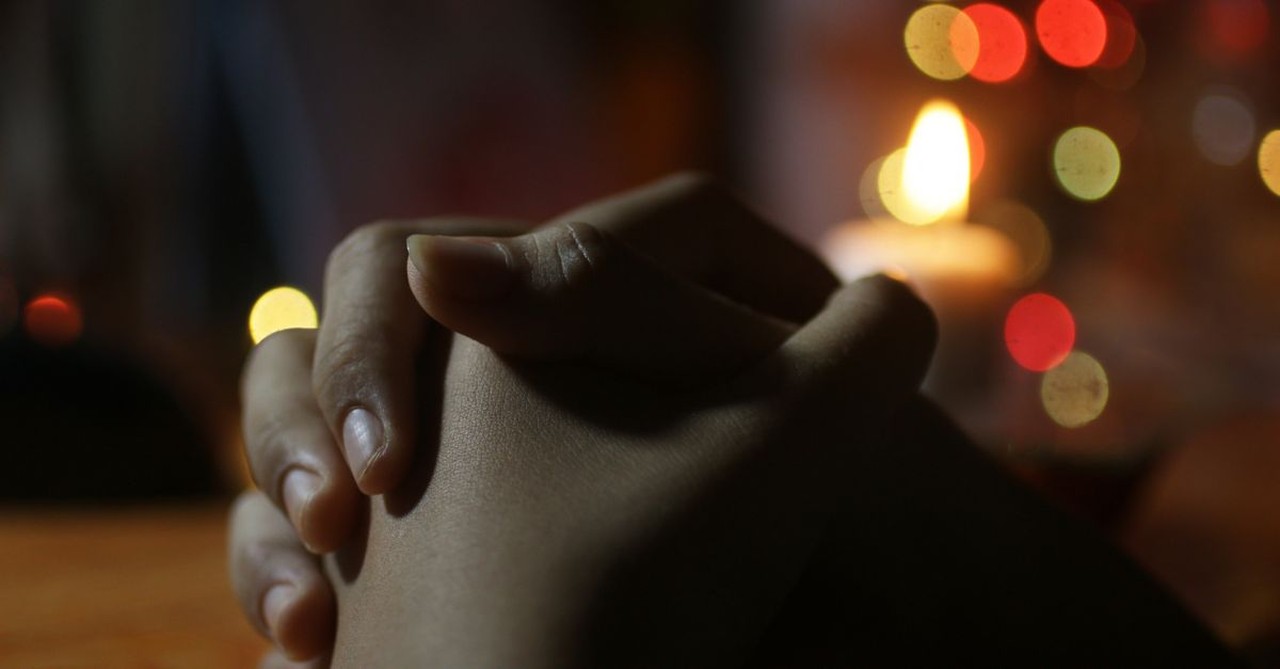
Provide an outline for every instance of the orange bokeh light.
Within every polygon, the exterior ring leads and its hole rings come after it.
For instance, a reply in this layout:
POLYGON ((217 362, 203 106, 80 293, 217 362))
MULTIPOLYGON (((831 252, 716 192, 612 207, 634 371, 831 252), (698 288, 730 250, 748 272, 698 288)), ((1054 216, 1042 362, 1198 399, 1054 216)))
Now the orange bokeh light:
POLYGON ((28 303, 24 311, 24 326, 29 336, 34 340, 44 345, 52 347, 65 346, 75 341, 81 334, 83 327, 82 314, 77 304, 68 297, 47 294, 35 298, 28 303))
POLYGON ((1091 0, 1044 0, 1037 9, 1035 18, 1036 30, 1042 48, 1053 59, 1064 66, 1082 68, 1095 64, 1101 56, 1107 43, 1108 28, 1106 17, 1096 3, 1091 0))
POLYGON ((1053 368, 1067 358, 1074 346, 1076 331, 1074 319, 1067 307, 1059 299, 1044 293, 1033 293, 1018 300, 1009 311, 1006 319, 1004 335, 1009 352, 1017 364, 1030 371, 1043 372, 1053 368))
POLYGON ((1013 13, 1001 6, 989 3, 978 3, 965 8, 963 12, 971 19, 977 30, 978 40, 978 56, 969 74, 977 80, 990 83, 1006 82, 1018 76, 1027 60, 1027 35, 1022 23, 1013 13))

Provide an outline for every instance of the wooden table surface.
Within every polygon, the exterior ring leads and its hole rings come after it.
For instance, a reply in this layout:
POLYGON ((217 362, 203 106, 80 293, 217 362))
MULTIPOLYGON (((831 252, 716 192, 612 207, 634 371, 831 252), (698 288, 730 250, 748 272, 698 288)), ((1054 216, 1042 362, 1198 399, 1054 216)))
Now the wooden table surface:
POLYGON ((254 667, 266 646, 241 616, 227 579, 225 557, 226 505, 138 508, 123 510, 60 509, 0 509, 0 667, 30 669, 168 669, 239 668, 254 667))

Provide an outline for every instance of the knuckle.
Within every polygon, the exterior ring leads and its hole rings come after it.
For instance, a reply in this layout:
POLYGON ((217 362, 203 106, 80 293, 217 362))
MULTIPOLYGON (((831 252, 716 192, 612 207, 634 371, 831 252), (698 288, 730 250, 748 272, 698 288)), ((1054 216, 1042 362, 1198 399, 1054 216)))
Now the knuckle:
POLYGON ((326 277, 339 276, 356 261, 378 252, 390 244, 401 244, 406 234, 403 223, 394 221, 378 221, 360 227, 351 232, 338 243, 331 252, 326 263, 326 277))
POLYGON ((611 242, 600 230, 588 224, 575 222, 556 226, 544 238, 534 237, 534 265, 538 270, 534 272, 535 290, 550 296, 558 296, 583 290, 592 283, 592 276, 597 274, 612 262, 613 251, 611 242))
POLYGON ((354 401, 362 386, 358 372, 368 358, 370 350, 365 341, 347 337, 338 339, 317 352, 312 375, 312 389, 322 411, 331 416, 336 416, 345 405, 354 401))
POLYGON ((246 453, 250 466, 250 471, 256 485, 274 500, 281 500, 280 489, 280 478, 289 461, 288 455, 294 426, 293 421, 286 417, 271 416, 258 421, 251 427, 246 430, 246 453))

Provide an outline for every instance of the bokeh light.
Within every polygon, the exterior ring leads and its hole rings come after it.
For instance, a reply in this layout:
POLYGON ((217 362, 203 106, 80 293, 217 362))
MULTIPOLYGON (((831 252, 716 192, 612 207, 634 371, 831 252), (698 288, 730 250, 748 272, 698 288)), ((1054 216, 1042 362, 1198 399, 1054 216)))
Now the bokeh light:
POLYGON ((1258 156, 1258 165, 1260 174, 1264 184, 1274 193, 1280 197, 1280 130, 1273 130, 1264 137, 1261 143, 1258 156))
POLYGON ((903 185, 903 167, 905 155, 905 148, 899 148, 879 161, 879 166, 876 182, 880 205, 886 213, 899 220, 907 220, 916 215, 914 207, 906 195, 903 185))
POLYGON ((991 83, 1007 82, 1015 77, 1022 71, 1027 59, 1028 43, 1026 31, 1021 21, 1009 10, 993 3, 979 3, 966 7, 963 12, 972 22, 978 34, 978 55, 968 74, 980 81, 991 83))
POLYGON ((26 306, 23 319, 25 329, 31 339, 47 347, 60 347, 73 343, 81 335, 83 328, 83 320, 80 308, 72 298, 66 296, 53 294, 45 294, 32 299, 26 306))
POLYGON ((1132 16, 1126 8, 1116 0, 1096 0, 1105 17, 1107 29, 1107 36, 1105 46, 1095 65, 1102 68, 1113 69, 1121 67, 1125 64, 1134 52, 1138 37, 1136 28, 1132 16))
POLYGON ((1093 0, 1043 0, 1038 7, 1035 16, 1036 32, 1043 50, 1054 60, 1065 66, 1080 68, 1095 64, 1101 56, 1107 42, 1107 22, 1103 12, 1093 0))
POLYGON ((1264 0, 1201 0, 1196 23, 1202 27, 1204 39, 1201 45, 1208 56, 1217 60, 1236 61, 1248 56, 1261 47, 1268 37, 1270 20, 1268 8, 1264 0))
POLYGON ((1192 134, 1197 147, 1203 156, 1212 163, 1224 166, 1232 166, 1240 163, 1251 153, 1256 135, 1256 124, 1253 112, 1243 96, 1233 91, 1224 90, 1203 96, 1195 105, 1192 118, 1192 134))
POLYGON ((967 213, 971 163, 967 131, 964 118, 954 104, 943 100, 932 100, 925 105, 915 120, 902 161, 902 189, 911 210, 898 218, 905 222, 918 225, 933 223, 948 217, 957 221, 962 220, 967 213))
POLYGON ((1079 126, 1068 130, 1059 137, 1053 150, 1053 167, 1059 183, 1067 193, 1081 200, 1092 201, 1105 197, 1117 183, 1121 168, 1121 158, 1115 143, 1103 132, 1094 128, 1079 126))
POLYGON ((251 310, 248 323, 249 331, 253 343, 257 344, 270 335, 281 330, 300 328, 316 328, 318 324, 317 312, 311 300, 305 293, 295 288, 284 286, 271 289, 258 298, 251 310))
POLYGON ((983 207, 974 218, 975 222, 999 231, 1012 241, 1018 251, 1019 271, 1014 280, 1017 284, 1026 286, 1035 283, 1047 270, 1052 260, 1052 240, 1046 225, 1037 213, 1023 203, 1007 200, 1002 200, 983 207))
MULTIPOLYGON (((859 198, 865 215, 870 218, 876 218, 889 215, 882 198, 880 178, 888 156, 883 156, 873 161, 865 169, 859 182, 859 198)), ((901 158, 899 154, 898 179, 900 183, 901 172, 900 163, 901 158)))
POLYGON ((1074 346, 1076 329, 1073 316, 1064 304, 1053 296, 1043 293, 1033 293, 1018 300, 1009 311, 1005 322, 1004 335, 1007 348, 1014 361, 1025 369, 1041 372, 1051 369, 1065 360, 1074 346))
POLYGON ((931 4, 920 8, 909 18, 904 34, 904 42, 908 55, 917 68, 927 76, 940 80, 953 80, 961 78, 971 71, 978 58, 979 40, 977 29, 972 20, 957 8, 943 4, 931 4))
POLYGON ((1091 423, 1101 415, 1107 405, 1109 397, 1109 382, 1105 370, 1095 358, 1086 353, 1076 351, 1069 354, 1063 362, 1047 372, 1041 381, 1041 399, 1043 407, 1050 418, 1062 427, 1079 428, 1091 423))

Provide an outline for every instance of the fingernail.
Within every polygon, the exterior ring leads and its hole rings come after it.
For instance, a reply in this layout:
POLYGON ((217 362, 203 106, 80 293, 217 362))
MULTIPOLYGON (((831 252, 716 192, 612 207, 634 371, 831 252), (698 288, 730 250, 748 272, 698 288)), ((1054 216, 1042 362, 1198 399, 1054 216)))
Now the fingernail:
POLYGON ((319 476, 308 470, 296 466, 286 474, 282 484, 284 505, 291 522, 302 533, 302 515, 313 496, 317 493, 321 486, 321 480, 319 476))
POLYGON ((361 478, 375 454, 382 448, 384 436, 382 424, 373 413, 363 408, 355 408, 348 413, 343 426, 343 446, 347 460, 358 481, 361 478))
POLYGON ((282 583, 271 586, 263 596, 261 607, 263 619, 269 631, 274 638, 278 635, 280 619, 284 610, 294 599, 297 588, 291 583, 282 583))
POLYGON ((452 237, 428 235, 412 235, 407 242, 411 260, 427 282, 454 299, 470 301, 492 301, 509 293, 514 284, 515 274, 507 249, 494 239, 474 237, 452 237))

